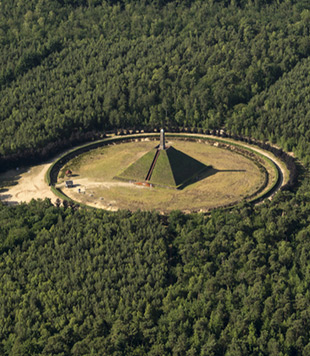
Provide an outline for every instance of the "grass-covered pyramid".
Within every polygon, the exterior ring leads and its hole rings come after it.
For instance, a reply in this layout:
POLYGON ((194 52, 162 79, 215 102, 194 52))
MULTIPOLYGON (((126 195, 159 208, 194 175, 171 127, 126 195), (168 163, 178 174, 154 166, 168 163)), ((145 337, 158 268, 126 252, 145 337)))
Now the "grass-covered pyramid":
POLYGON ((117 178, 124 180, 139 182, 148 182, 157 185, 167 186, 177 188, 179 188, 187 182, 194 178, 208 167, 197 160, 178 150, 170 146, 169 148, 163 149, 154 148, 128 167, 117 178))

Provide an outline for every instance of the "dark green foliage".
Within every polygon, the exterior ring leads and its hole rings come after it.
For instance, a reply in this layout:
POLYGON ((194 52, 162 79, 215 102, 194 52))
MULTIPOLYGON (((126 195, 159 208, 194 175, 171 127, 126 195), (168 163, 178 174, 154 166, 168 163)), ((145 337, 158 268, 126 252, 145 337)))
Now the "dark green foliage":
MULTIPOLYGON (((0 107, 0 155, 41 149, 47 144, 71 135, 73 131, 78 133, 94 130, 108 130, 116 127, 161 126, 216 128, 226 124, 237 133, 244 130, 238 119, 248 113, 247 105, 250 100, 271 87, 284 74, 290 72, 299 61, 310 54, 307 4, 272 1, 202 2, 198 1, 186 2, 167 1, 157 2, 114 1, 45 1, 33 0, 22 4, 4 0, 0 6, 0 107)), ((259 131, 254 136, 268 135, 259 131)), ((286 123, 279 117, 279 125, 286 123)))
MULTIPOLYGON (((149 212, 109 212, 53 206, 48 199, 10 207, 0 204, 0 354, 5 355, 227 355, 308 355, 310 351, 310 259, 310 183, 306 168, 295 192, 281 192, 271 201, 255 207, 243 205, 230 211, 215 211, 209 216, 195 214, 186 216, 176 211, 166 218, 149 212)), ((309 163, 309 101, 310 7, 308 1, 237 0, 217 1, 88 1, 1 0, 0 8, 0 154, 14 163, 34 159, 40 151, 40 157, 46 157, 48 151, 97 136, 92 132, 123 127, 154 126, 218 128, 224 125, 234 133, 270 141, 296 153, 305 163, 309 163)))
POLYGON ((282 353, 287 355, 302 354, 309 340, 310 320, 308 316, 310 305, 308 252, 310 201, 301 200, 290 193, 279 194, 277 199, 256 209, 246 205, 229 212, 216 211, 209 218, 202 215, 185 216, 177 212, 172 213, 165 224, 157 214, 139 212, 132 214, 127 212, 109 213, 102 211, 73 210, 53 207, 48 200, 9 208, 0 205, 1 242, 5 244, 0 257, 0 316, 2 324, 0 349, 2 355, 45 355, 61 353, 65 355, 102 354, 112 355, 165 354, 249 355, 282 353), (9 247, 5 241, 9 234, 19 237, 17 242, 9 247), (17 234, 26 229, 28 233, 17 234))
POLYGON ((279 144, 287 151, 293 151, 307 163, 310 163, 309 158, 309 141, 310 137, 309 114, 309 78, 310 62, 308 57, 307 59, 299 63, 295 67, 288 75, 284 76, 267 91, 265 91, 251 100, 247 108, 235 121, 232 125, 243 125, 243 132, 247 131, 249 135, 251 135, 270 140, 279 144))
POLYGON ((73 355, 93 352, 97 354, 103 350, 109 355, 116 354, 121 351, 127 354, 136 349, 149 349, 149 344, 153 342, 156 332, 154 328, 162 313, 161 306, 167 284, 168 271, 166 245, 164 238, 165 228, 160 224, 158 216, 150 213, 139 213, 132 215, 125 212, 114 215, 98 211, 89 212, 57 209, 47 202, 31 202, 23 217, 23 222, 19 223, 21 210, 24 206, 7 209, 1 206, 0 216, 1 226, 6 229, 1 231, 1 237, 11 232, 15 235, 17 228, 6 224, 7 212, 11 217, 10 223, 33 232, 32 240, 24 235, 19 238, 18 245, 1 255, 0 264, 1 286, 0 290, 1 344, 0 349, 2 355, 8 354, 15 355, 56 354, 60 352, 73 355), (41 219, 43 224, 39 227, 35 221, 41 219), (51 226, 50 220, 54 219, 55 223, 51 226), (9 320, 15 320, 13 325, 9 320))

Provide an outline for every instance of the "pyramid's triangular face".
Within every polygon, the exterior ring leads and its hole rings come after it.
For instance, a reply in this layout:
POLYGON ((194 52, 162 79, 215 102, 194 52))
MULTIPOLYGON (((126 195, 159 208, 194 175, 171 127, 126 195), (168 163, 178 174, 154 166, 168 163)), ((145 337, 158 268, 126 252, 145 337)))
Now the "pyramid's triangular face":
POLYGON ((165 150, 160 151, 158 158, 151 177, 150 181, 154 183, 177 187, 183 184, 190 179, 208 167, 197 160, 178 150, 172 147, 170 147, 165 150))
POLYGON ((162 150, 153 149, 128 167, 125 171, 118 176, 118 178, 141 182, 147 181, 156 185, 167 186, 176 188, 181 186, 196 176, 207 168, 207 166, 182 152, 172 147, 166 148, 168 149, 162 150))
POLYGON ((154 148, 143 156, 133 163, 118 176, 118 177, 122 179, 135 181, 138 182, 144 182, 146 178, 148 172, 157 150, 154 148))

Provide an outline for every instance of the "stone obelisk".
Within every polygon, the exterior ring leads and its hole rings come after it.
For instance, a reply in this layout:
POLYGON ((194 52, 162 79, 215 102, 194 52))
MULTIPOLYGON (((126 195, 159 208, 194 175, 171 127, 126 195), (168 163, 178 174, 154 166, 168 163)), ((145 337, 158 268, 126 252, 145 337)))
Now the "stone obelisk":
POLYGON ((160 144, 159 149, 161 150, 165 150, 166 146, 165 148, 165 136, 164 129, 161 129, 160 134, 160 144))

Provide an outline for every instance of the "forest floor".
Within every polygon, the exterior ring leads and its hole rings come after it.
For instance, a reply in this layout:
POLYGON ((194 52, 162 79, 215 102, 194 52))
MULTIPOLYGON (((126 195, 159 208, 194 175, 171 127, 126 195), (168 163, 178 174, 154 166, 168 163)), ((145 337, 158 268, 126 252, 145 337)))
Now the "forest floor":
MULTIPOLYGON (((42 164, 31 167, 22 167, 19 169, 8 171, 0 175, 0 200, 10 205, 17 204, 23 202, 29 202, 33 199, 41 199, 50 198, 52 202, 55 202, 57 198, 53 193, 45 180, 45 175, 50 165, 56 158, 53 160, 42 164)), ((125 189, 133 185, 130 183, 113 181, 112 183, 110 180, 98 182, 88 178, 77 177, 77 179, 73 178, 77 188, 80 189, 79 197, 83 200, 87 200, 89 205, 111 210, 117 210, 118 208, 115 201, 106 201, 102 198, 100 198, 94 202, 90 202, 88 198, 95 193, 92 191, 99 187, 109 190, 113 190, 117 188, 125 189), (85 188, 85 187, 87 187, 87 193, 85 188)), ((282 186, 287 181, 289 173, 286 168, 285 164, 271 154, 256 147, 250 145, 242 144, 242 145, 250 148, 255 151, 260 153, 269 158, 279 166, 281 173, 282 186)), ((134 186, 134 190, 147 190, 148 188, 141 186, 134 186)), ((229 141, 227 138, 225 141, 229 141)))

